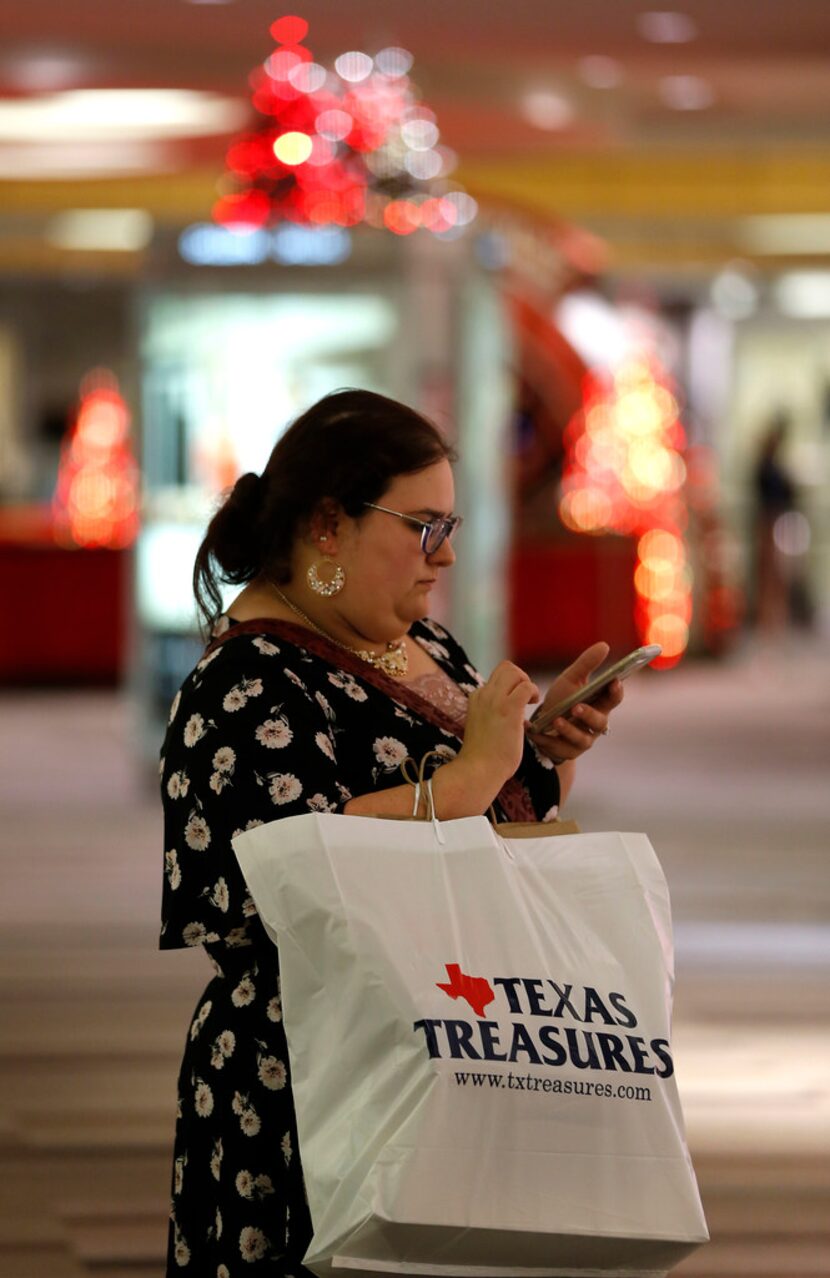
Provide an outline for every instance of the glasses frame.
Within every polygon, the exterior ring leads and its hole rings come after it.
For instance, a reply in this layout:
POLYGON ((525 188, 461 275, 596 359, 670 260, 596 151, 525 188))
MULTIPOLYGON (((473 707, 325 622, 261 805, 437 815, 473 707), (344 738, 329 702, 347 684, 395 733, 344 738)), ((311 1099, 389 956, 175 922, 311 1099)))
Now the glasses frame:
POLYGON ((463 517, 459 515, 439 516, 430 521, 425 521, 413 516, 373 503, 365 502, 363 506, 392 515, 421 528, 420 546, 424 554, 428 556, 436 553, 443 544, 445 540, 450 541, 463 523, 463 517), (438 535, 438 540, 434 546, 429 547, 430 534, 438 535))

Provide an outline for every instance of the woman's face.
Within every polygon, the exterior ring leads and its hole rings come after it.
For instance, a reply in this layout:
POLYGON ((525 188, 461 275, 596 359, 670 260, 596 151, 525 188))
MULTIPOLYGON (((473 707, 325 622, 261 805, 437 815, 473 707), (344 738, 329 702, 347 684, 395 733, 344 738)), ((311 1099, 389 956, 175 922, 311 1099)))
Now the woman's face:
MULTIPOLYGON (((343 521, 337 537, 337 559, 346 571, 347 585, 333 602, 340 612, 368 638, 383 640, 399 637, 414 621, 427 615, 430 609, 430 593, 442 569, 449 567, 456 560, 451 545, 446 539, 434 554, 427 556, 421 548, 421 529, 416 525, 382 511, 368 509, 360 519, 343 521)), ((427 522, 434 517, 453 514, 455 493, 452 471, 448 460, 441 461, 421 471, 396 477, 378 499, 377 504, 427 522)))

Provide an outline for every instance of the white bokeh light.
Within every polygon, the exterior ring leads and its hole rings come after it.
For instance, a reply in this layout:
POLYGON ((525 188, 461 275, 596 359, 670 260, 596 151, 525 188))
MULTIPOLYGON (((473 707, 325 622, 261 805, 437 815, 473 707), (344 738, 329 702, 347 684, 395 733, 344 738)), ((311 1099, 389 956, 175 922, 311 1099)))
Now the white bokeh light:
POLYGON ((390 47, 382 50, 375 56, 375 65, 382 74, 390 78, 399 78, 405 76, 412 67, 414 60, 413 55, 405 49, 398 47, 390 47))
POLYGON ((565 128, 572 122, 575 112, 572 104, 565 96, 552 90, 537 90, 525 94, 521 100, 521 111, 524 118, 531 124, 540 129, 553 131, 565 128))
POLYGON ((338 75, 344 80, 351 83, 358 83, 367 79, 373 70, 373 59, 363 52, 351 51, 340 55, 335 61, 335 69, 338 75))

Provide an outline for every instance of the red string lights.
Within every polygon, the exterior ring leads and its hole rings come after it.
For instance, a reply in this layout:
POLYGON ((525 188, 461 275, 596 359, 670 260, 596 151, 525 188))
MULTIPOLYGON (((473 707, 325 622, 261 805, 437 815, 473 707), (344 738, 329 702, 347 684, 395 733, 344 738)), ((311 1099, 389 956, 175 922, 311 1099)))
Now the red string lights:
POLYGON ((632 359, 621 366, 610 380, 591 374, 586 377, 582 407, 564 433, 565 459, 559 513, 564 524, 573 531, 592 534, 615 532, 637 537, 635 624, 643 643, 660 643, 664 652, 654 666, 675 666, 688 645, 692 606, 692 576, 684 542, 687 514, 683 491, 686 474, 684 455, 686 441, 677 403, 664 376, 653 362, 632 359))
POLYGON ((403 49, 389 48, 372 58, 361 52, 347 52, 336 58, 333 70, 317 64, 305 42, 309 25, 300 17, 286 14, 269 28, 278 47, 250 76, 253 106, 262 118, 256 127, 236 140, 227 152, 228 188, 212 209, 215 221, 233 230, 247 231, 285 220, 312 227, 330 225, 351 227, 364 222, 405 237, 421 227, 440 236, 468 224, 476 216, 476 203, 461 189, 446 182, 454 159, 441 142, 434 114, 420 100, 408 75, 413 58, 403 49))
POLYGON ((129 413, 114 376, 105 370, 96 370, 83 381, 76 419, 63 444, 53 505, 53 523, 56 539, 59 543, 83 547, 123 548, 134 542, 138 529, 138 470, 129 439, 129 413))

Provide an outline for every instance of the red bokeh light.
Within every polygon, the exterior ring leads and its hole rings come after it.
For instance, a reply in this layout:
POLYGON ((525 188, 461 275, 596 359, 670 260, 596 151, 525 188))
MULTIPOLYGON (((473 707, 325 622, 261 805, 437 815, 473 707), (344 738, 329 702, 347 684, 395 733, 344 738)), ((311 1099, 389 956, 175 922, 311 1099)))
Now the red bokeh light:
POLYGON ((262 117, 249 133, 235 140, 227 153, 229 195, 223 191, 213 210, 216 222, 242 232, 283 220, 314 225, 334 223, 348 228, 364 221, 405 237, 421 227, 439 235, 463 223, 453 202, 435 194, 424 173, 422 180, 406 161, 411 147, 404 129, 414 121, 434 120, 433 114, 418 99, 407 76, 372 70, 372 59, 359 54, 369 67, 359 84, 337 69, 333 72, 316 63, 310 49, 303 44, 309 24, 297 15, 284 15, 269 28, 278 46, 249 76, 252 104, 262 117), (309 149, 290 141, 280 142, 293 133, 311 141, 309 149))
POLYGON ((270 213, 270 201, 265 193, 257 190, 222 196, 213 207, 213 216, 216 221, 229 228, 252 229, 262 227, 267 223, 270 213))
POLYGON ((624 364, 609 380, 591 373, 583 384, 583 406, 564 431, 565 459, 559 515, 564 525, 577 533, 590 534, 609 532, 638 537, 638 560, 634 576, 635 593, 634 620, 642 643, 660 642, 665 650, 654 666, 677 664, 688 644, 692 608, 691 577, 683 535, 688 520, 682 488, 686 472, 680 453, 687 438, 678 417, 678 405, 657 362, 644 358, 624 364))
POLYGON ((420 206, 420 224, 436 234, 450 230, 457 222, 457 213, 453 205, 441 197, 426 199, 420 206))
POLYGON ((277 43, 287 45, 293 45, 300 44, 305 38, 308 32, 309 26, 307 21, 299 16, 291 15, 285 15, 271 24, 270 33, 277 43))
POLYGON ((129 437, 129 413, 113 376, 110 385, 101 384, 92 389, 83 389, 76 419, 63 443, 53 506, 55 538, 61 543, 86 547, 122 548, 131 544, 138 532, 138 504, 139 476, 129 437))
POLYGON ((395 234, 403 236, 413 233, 420 225, 419 208, 409 200, 394 200, 389 203, 384 211, 384 225, 395 234))
POLYGON ((265 64, 266 73, 271 79, 279 81, 288 81, 290 72, 303 63, 312 60, 312 53, 304 46, 290 46, 281 48, 269 56, 265 64))

